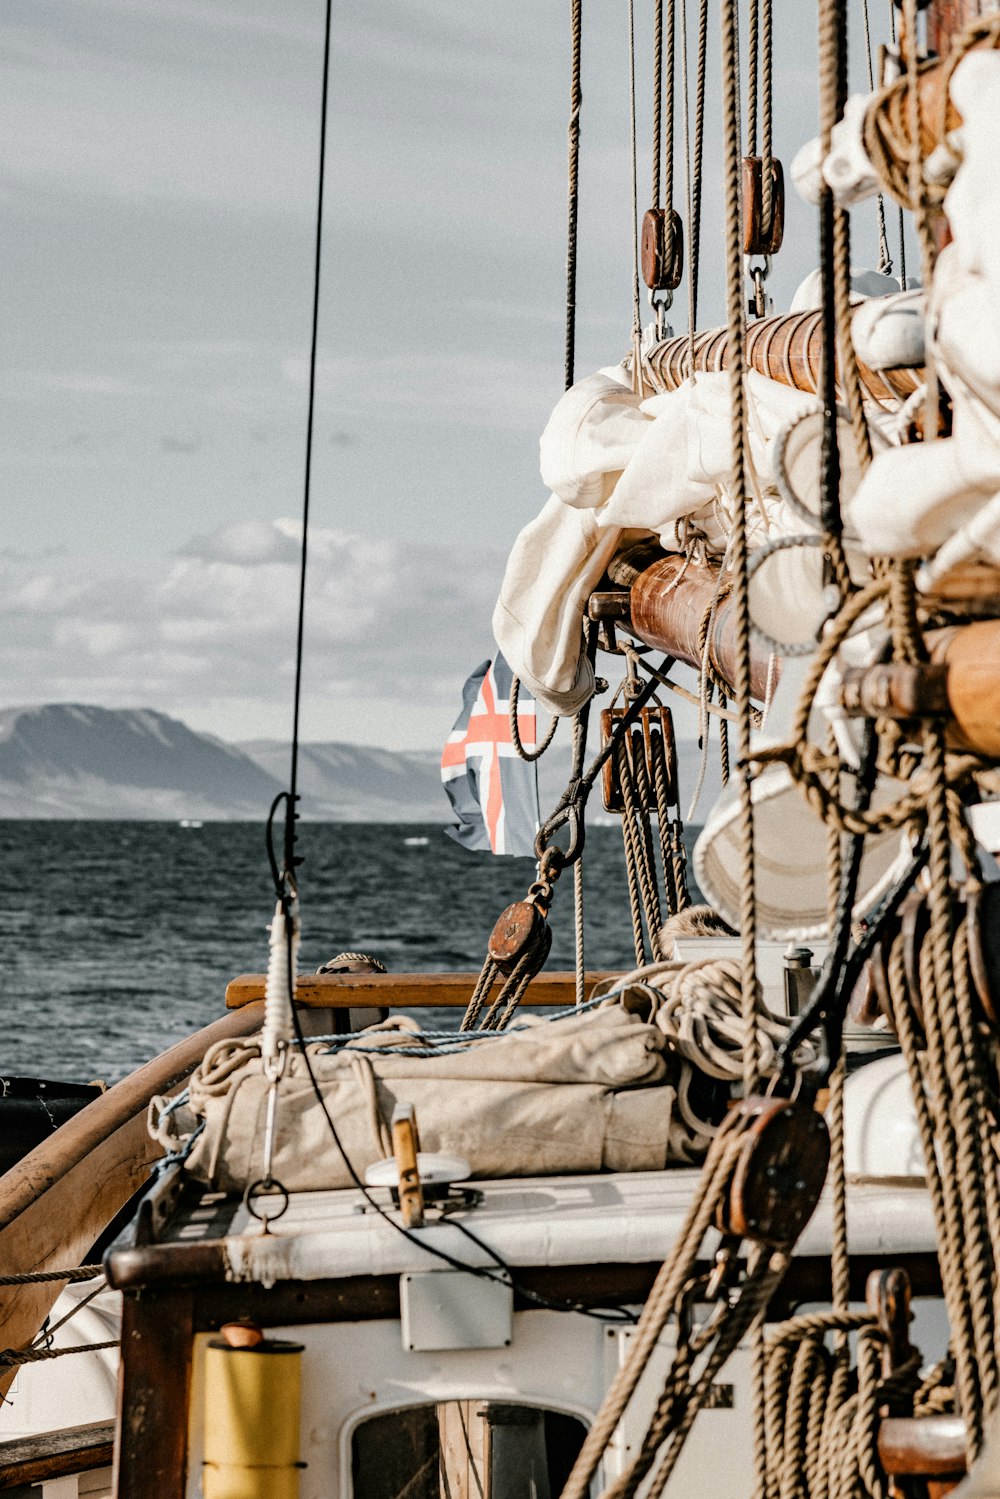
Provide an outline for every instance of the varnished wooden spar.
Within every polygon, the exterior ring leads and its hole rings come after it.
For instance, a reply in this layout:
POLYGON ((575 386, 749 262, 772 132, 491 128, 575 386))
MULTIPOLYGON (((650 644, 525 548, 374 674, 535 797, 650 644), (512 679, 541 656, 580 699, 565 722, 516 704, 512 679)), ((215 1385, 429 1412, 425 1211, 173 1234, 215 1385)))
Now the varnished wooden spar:
MULTIPOLYGON (((299 1004, 312 1009, 466 1007, 479 975, 472 973, 383 974, 362 973, 308 974, 297 976, 296 997, 299 1004)), ((575 1002, 575 975, 569 972, 541 973, 529 986, 522 1005, 544 1007, 571 1007, 575 1002)), ((226 989, 226 1007, 236 1009, 264 998, 265 974, 245 974, 232 979, 226 989)), ((610 974, 594 971, 584 975, 587 990, 610 974)))
MULTIPOLYGON (((808 393, 818 392, 822 333, 822 313, 819 309, 764 318, 749 324, 746 330, 746 367, 783 384, 808 393)), ((677 390, 690 374, 690 349, 688 337, 681 335, 652 346, 646 359, 646 370, 660 391, 677 390)), ((881 402, 904 398, 913 392, 923 380, 924 368, 902 368, 876 372, 861 364, 858 371, 868 397, 881 402)), ((716 372, 728 369, 729 357, 728 332, 723 328, 699 333, 694 342, 694 371, 716 372)))
MULTIPOLYGON (((9 1275, 74 1267, 82 1263, 94 1243, 121 1208, 147 1180, 151 1163, 163 1154, 160 1147, 148 1134, 146 1118, 151 1098, 179 1090, 214 1041, 252 1033, 262 1020, 262 1005, 250 1005, 235 1014, 227 1014, 164 1053, 96 1099, 0 1178, 0 1274, 9 1275)), ((23 1348, 33 1337, 63 1289, 62 1281, 0 1288, 0 1347, 23 1348)), ((6 1393, 16 1370, 0 1370, 0 1394, 6 1393)))
POLYGON ((984 7, 981 0, 931 0, 926 17, 928 49, 944 58, 950 50, 953 40, 957 38, 969 23, 979 18, 988 7, 984 7))
MULTIPOLYGON (((702 658, 701 629, 712 608, 718 584, 718 568, 704 563, 686 562, 681 555, 667 554, 637 574, 627 553, 612 562, 608 570, 612 580, 630 588, 631 631, 645 643, 699 670, 702 658)), ((726 596, 717 604, 708 641, 709 663, 722 679, 733 686, 737 668, 735 613, 732 597, 726 596)), ((751 692, 761 702, 767 695, 769 655, 757 641, 751 643, 751 692)))
POLYGON ((928 632, 931 661, 924 663, 887 662, 846 671, 841 690, 841 705, 849 715, 861 717, 885 716, 903 721, 925 717, 948 719, 947 738, 950 748, 969 750, 990 758, 1000 758, 1000 619, 990 619, 928 632))

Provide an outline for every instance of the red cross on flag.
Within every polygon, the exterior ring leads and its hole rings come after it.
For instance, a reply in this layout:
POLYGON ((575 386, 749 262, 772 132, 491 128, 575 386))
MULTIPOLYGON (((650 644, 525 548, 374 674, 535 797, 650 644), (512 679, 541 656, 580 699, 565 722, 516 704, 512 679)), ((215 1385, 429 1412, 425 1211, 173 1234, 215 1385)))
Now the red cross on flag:
MULTIPOLYGON (((443 749, 441 764, 442 781, 459 823, 445 830, 457 841, 470 849, 490 849, 495 854, 532 856, 539 822, 539 805, 535 763, 520 760, 513 742, 509 716, 512 673, 509 665, 499 653, 494 661, 482 663, 463 686, 463 709, 443 749)), ((534 701, 523 687, 519 689, 517 720, 519 737, 526 750, 537 745, 537 715, 534 701)))

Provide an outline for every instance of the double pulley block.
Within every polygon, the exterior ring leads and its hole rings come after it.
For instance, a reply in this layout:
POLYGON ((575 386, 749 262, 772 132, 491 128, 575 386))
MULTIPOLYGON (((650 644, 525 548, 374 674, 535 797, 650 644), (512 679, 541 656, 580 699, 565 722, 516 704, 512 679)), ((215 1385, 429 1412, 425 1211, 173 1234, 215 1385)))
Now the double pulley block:
MULTIPOLYGON (((624 739, 624 751, 641 811, 657 813, 656 781, 658 773, 662 775, 665 786, 665 802, 668 807, 679 807, 680 793, 676 739, 671 710, 666 706, 654 705, 642 709, 637 725, 624 739), (638 797, 640 787, 646 794, 638 797)), ((611 754, 602 768, 603 805, 608 812, 620 814, 626 810, 618 758, 611 754)), ((609 744, 617 724, 625 717, 627 709, 604 709, 601 715, 601 745, 609 744)))

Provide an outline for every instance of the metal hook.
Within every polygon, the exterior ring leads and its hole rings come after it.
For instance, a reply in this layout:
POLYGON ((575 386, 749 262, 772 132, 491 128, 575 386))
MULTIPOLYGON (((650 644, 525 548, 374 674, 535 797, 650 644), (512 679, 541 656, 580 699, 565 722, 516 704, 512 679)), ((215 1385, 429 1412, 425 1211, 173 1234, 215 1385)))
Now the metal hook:
POLYGON ((748 299, 748 312, 757 319, 767 315, 774 303, 767 297, 764 287, 770 274, 772 261, 770 255, 763 255, 756 263, 751 256, 744 256, 745 275, 752 280, 754 290, 752 298, 748 299))
POLYGON ((653 310, 655 317, 656 336, 658 341, 662 341, 666 338, 671 336, 672 330, 666 323, 666 315, 672 306, 674 298, 672 290, 664 288, 649 289, 648 296, 649 304, 653 310))

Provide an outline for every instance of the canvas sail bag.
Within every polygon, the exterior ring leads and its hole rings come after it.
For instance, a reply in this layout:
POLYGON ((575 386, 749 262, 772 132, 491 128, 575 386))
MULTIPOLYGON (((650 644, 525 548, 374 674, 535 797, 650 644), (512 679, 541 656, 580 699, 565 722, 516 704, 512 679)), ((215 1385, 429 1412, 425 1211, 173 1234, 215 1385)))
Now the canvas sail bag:
MULTIPOLYGON (((676 1156, 672 1143, 675 1090, 670 1082, 664 1033, 611 1003, 552 1023, 525 1019, 514 1031, 488 1034, 455 1052, 435 1056, 412 1022, 400 1016, 362 1032, 335 1053, 322 1042, 308 1047, 313 1070, 344 1147, 357 1173, 391 1153, 387 1125, 397 1102, 414 1104, 423 1151, 461 1155, 479 1178, 560 1173, 659 1169, 671 1158, 685 1159, 679 1140, 676 1156)), ((258 1044, 252 1040, 219 1043, 209 1051, 190 1084, 190 1104, 167 1115, 153 1105, 153 1133, 170 1151, 178 1148, 204 1122, 187 1161, 187 1172, 217 1190, 239 1191, 262 1174, 264 1122, 270 1084, 262 1070, 258 1044)), ((313 1091, 302 1056, 293 1050, 280 1084, 273 1173, 289 1191, 348 1187, 353 1182, 313 1091)))

